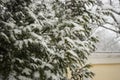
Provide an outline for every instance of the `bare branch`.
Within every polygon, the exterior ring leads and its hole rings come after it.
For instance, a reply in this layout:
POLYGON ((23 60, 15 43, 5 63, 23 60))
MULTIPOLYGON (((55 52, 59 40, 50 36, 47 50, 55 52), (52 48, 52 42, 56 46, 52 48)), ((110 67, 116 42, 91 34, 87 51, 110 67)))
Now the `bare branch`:
POLYGON ((119 15, 120 15, 120 11, 119 13, 118 11, 113 9, 108 9, 111 11, 119 15))
POLYGON ((120 31, 115 30, 107 27, 103 25, 101 25, 99 26, 112 31, 120 34, 120 31))
POLYGON ((116 32, 114 33, 119 33, 120 35, 120 30, 116 30, 109 28, 108 27, 103 25, 104 24, 99 25, 101 24, 91 24, 93 25, 97 25, 98 27, 102 27, 111 31, 116 32))
POLYGON ((110 0, 110 5, 112 5, 112 0, 110 0))

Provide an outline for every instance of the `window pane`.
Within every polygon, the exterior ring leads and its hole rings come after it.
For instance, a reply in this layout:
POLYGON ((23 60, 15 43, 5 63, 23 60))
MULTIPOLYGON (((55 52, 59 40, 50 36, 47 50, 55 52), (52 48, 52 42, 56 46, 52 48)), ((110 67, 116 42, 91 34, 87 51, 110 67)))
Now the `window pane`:
POLYGON ((119 34, 116 33, 110 30, 100 27, 96 30, 96 36, 98 37, 99 41, 96 45, 96 49, 97 47, 96 52, 114 52, 115 53, 120 52, 120 41, 119 34))

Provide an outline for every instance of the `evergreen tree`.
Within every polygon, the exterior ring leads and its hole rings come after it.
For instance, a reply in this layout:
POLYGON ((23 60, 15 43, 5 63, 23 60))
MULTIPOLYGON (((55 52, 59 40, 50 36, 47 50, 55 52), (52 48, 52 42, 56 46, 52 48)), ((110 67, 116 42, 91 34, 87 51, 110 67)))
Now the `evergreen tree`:
POLYGON ((99 24, 101 23, 101 19, 98 13, 96 8, 93 13, 92 8, 96 3, 96 2, 92 0, 0 0, 0 75, 2 75, 2 79, 5 80, 59 80, 63 80, 67 79, 66 74, 68 73, 67 69, 69 68, 71 71, 71 76, 72 74, 71 80, 83 80, 84 77, 88 78, 94 76, 92 75, 94 74, 87 69, 91 66, 87 64, 86 63, 87 57, 90 53, 94 51, 95 49, 94 43, 98 41, 97 40, 96 38, 91 36, 92 29, 91 31, 92 22, 93 23, 99 24))

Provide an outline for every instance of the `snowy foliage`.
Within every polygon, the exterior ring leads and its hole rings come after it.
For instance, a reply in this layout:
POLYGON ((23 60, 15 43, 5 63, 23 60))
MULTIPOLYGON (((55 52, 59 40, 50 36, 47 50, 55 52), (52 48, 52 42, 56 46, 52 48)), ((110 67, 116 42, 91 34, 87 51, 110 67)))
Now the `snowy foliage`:
POLYGON ((68 67, 71 70, 72 80, 76 80, 80 79, 81 80, 85 77, 87 78, 92 76, 94 74, 87 69, 91 66, 87 64, 86 63, 87 57, 95 48, 94 43, 97 42, 97 39, 91 36, 91 27, 93 23, 100 24, 101 24, 101 16, 99 16, 99 10, 98 12, 96 7, 93 11, 93 6, 97 5, 95 1, 91 0, 8 0, 6 1, 0 0, 0 39, 0 73, 3 77, 3 80, 17 79, 18 80, 37 80, 35 79, 44 80, 63 80, 68 79, 66 76, 68 67))

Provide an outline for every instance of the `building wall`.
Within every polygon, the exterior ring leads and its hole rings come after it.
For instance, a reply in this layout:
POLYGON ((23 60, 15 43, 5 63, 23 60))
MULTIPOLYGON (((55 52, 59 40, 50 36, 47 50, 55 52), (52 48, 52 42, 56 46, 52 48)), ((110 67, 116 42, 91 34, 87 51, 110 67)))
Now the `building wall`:
POLYGON ((94 78, 91 80, 120 80, 120 64, 94 64, 92 68, 91 69, 95 74, 94 78))
POLYGON ((92 72, 96 73, 95 74, 94 78, 90 80, 120 80, 120 53, 117 54, 113 53, 107 54, 109 53, 105 53, 101 54, 102 53, 98 54, 94 54, 90 57, 88 61, 90 62, 88 63, 91 63, 93 67, 91 68, 92 72))

